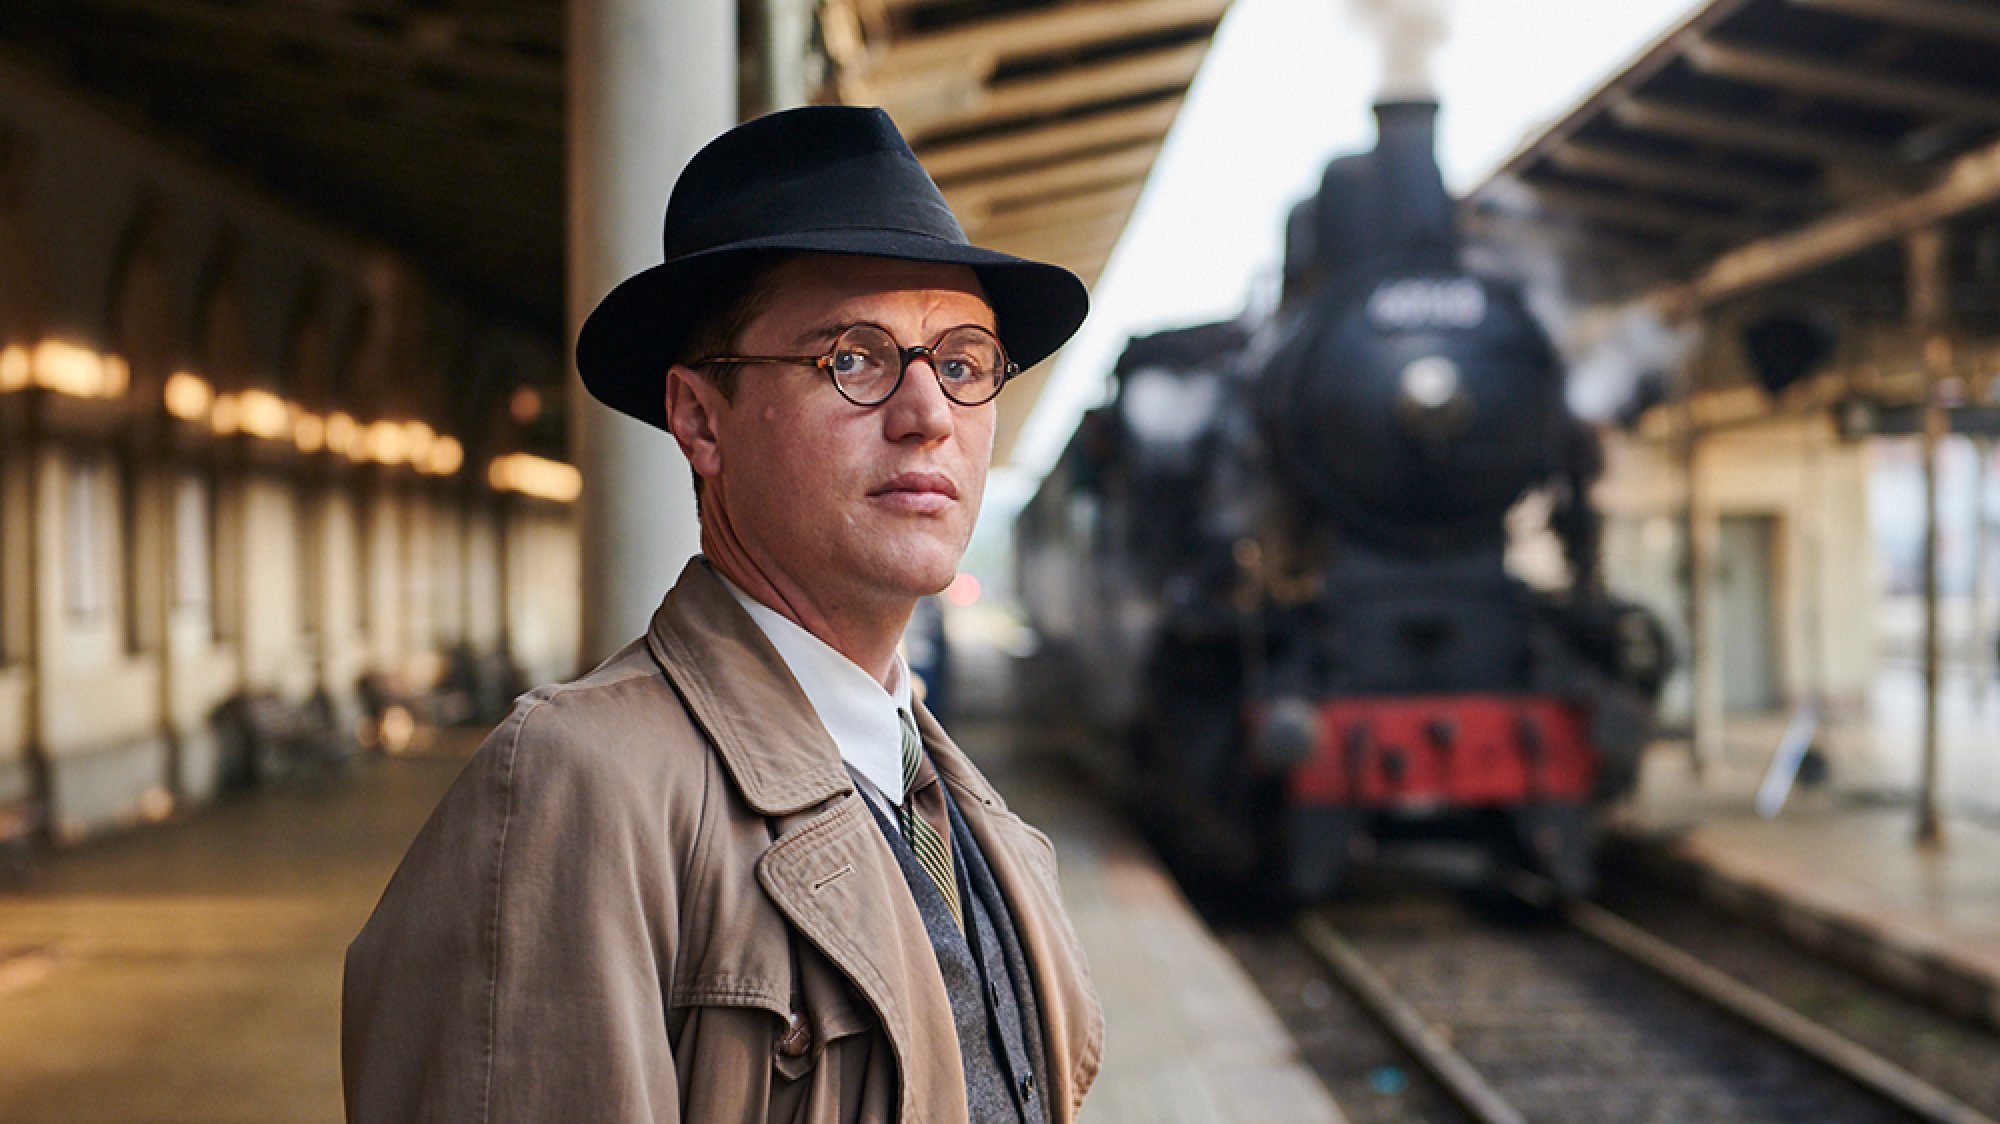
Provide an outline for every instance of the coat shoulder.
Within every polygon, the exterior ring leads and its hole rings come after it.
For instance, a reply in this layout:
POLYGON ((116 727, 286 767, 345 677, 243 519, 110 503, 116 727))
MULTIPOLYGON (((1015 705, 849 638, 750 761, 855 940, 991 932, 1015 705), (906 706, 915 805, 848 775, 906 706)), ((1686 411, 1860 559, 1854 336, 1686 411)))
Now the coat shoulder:
POLYGON ((645 795, 654 799, 678 791, 700 791, 711 772, 711 755, 705 739, 670 682, 641 645, 634 644, 577 680, 539 687, 521 696, 507 719, 489 737, 479 753, 497 758, 490 765, 508 776, 585 785, 608 799, 645 795))
POLYGON ((672 1118, 676 1095, 663 1007, 663 972, 677 957, 683 877, 712 769, 666 684, 634 667, 528 693, 474 755, 410 847, 369 921, 349 949, 343 993, 343 1077, 350 1119, 605 1119, 672 1118), (567 1044, 559 1056, 545 1049, 550 1040, 567 1044))

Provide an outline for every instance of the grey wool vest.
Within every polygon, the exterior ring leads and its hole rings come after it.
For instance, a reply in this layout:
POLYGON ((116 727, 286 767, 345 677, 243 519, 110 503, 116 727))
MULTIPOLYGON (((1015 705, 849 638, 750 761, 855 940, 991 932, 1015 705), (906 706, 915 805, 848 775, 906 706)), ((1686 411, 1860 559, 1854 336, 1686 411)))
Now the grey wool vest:
POLYGON ((961 932, 944 898, 895 825, 866 800, 890 845, 925 923, 951 1002, 966 1081, 971 1124, 1048 1124, 1039 1015, 1014 923, 990 870, 947 791, 946 800, 951 819, 954 874, 958 880, 967 929, 961 932))

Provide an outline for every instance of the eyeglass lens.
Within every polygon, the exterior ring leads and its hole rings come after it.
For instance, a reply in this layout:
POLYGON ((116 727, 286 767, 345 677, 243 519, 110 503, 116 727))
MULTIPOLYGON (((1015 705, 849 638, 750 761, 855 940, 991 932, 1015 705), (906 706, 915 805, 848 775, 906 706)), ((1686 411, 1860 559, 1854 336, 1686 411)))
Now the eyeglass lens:
MULTIPOLYGON (((828 369, 841 393, 859 405, 874 405, 886 400, 897 388, 903 371, 903 350, 885 330, 868 324, 851 326, 838 337, 829 356, 828 369)), ((963 405, 979 405, 995 396, 1004 380, 1005 356, 1000 344, 991 334, 976 326, 963 326, 949 330, 922 353, 931 361, 946 396, 963 405)))

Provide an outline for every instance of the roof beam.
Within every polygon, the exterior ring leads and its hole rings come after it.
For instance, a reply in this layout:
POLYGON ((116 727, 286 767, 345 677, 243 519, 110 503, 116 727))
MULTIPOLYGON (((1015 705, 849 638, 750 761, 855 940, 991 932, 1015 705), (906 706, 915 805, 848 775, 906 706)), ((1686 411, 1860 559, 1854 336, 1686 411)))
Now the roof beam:
POLYGON ((1664 235, 1655 230, 1594 225, 1578 225, 1561 213, 1544 209, 1524 210, 1513 204, 1503 205, 1482 200, 1465 213, 1471 242, 1492 241, 1504 246, 1518 240, 1515 227, 1524 224, 1542 229, 1560 240, 1554 246, 1567 260, 1586 261, 1592 256, 1618 259, 1621 263, 1670 256, 1680 242, 1673 234, 1664 235))
POLYGON ((1128 224, 1127 215, 1113 214, 1008 234, 982 236, 980 244, 1019 256, 1069 262, 1085 258, 1094 253, 1107 254, 1123 235, 1128 224))
MULTIPOLYGON (((189 84, 210 85, 223 78, 263 104, 282 100, 297 107, 322 106, 329 115, 347 114, 357 128, 370 128, 375 122, 330 103, 352 98, 366 98, 381 104, 384 120, 403 119, 444 132, 465 126, 484 116, 551 139, 560 138, 563 126, 562 103, 555 97, 495 98, 469 88, 439 89, 380 80, 372 82, 286 67, 242 53, 215 52, 211 45, 199 48, 205 72, 189 84)), ((168 68, 180 64, 194 48, 182 46, 179 38, 122 45, 130 56, 154 61, 168 68)), ((202 89, 197 105, 212 100, 213 90, 202 89)))
POLYGON ((1730 199, 1754 208, 1803 207, 1823 198, 1823 192, 1782 178, 1701 165, 1682 159, 1614 148, 1573 140, 1550 150, 1549 159, 1553 165, 1573 171, 1612 177, 1640 186, 1730 199))
POLYGON ((974 221, 983 223, 1004 213, 1009 205, 1066 195, 1089 189, 1138 187, 1149 173, 1159 148, 1158 144, 1144 144, 1102 156, 1061 163, 1024 172, 967 182, 945 190, 946 197, 956 214, 978 216, 974 221))
POLYGON ((1177 94, 1135 107, 1090 115, 1079 119, 1030 127, 975 139, 922 147, 918 153, 923 163, 939 183, 1023 165, 1053 162, 1078 152, 1164 138, 1181 107, 1184 96, 1177 94))
POLYGON ((1040 228, 1088 219, 1128 216, 1143 191, 1143 185, 1118 185, 1066 196, 1053 200, 1007 210, 976 226, 977 233, 983 238, 1002 237, 1033 232, 1040 228))
POLYGON ((1687 44, 1686 57, 1693 66, 1706 72, 1853 103, 1869 104, 1937 116, 1970 118, 2000 122, 2000 100, 1980 91, 1912 78, 1865 73, 1851 64, 1819 61, 1789 54, 1698 39, 1687 44))
MULTIPOLYGON (((469 125, 463 116, 441 112, 421 114, 398 111, 391 117, 360 120, 323 103, 283 95, 256 100, 235 95, 207 100, 201 114, 203 124, 264 134, 292 151, 310 151, 322 145, 346 145, 359 158, 373 152, 383 163, 393 163, 414 155, 424 161, 447 160, 455 156, 474 155, 502 160, 512 169, 542 164, 559 169, 560 162, 537 147, 552 138, 542 131, 516 127, 509 135, 495 135, 469 125), (302 141, 301 131, 309 128, 310 137, 302 141)), ((411 175, 420 173, 420 166, 405 169, 411 175)))
POLYGON ((1695 280, 1657 293, 1654 300, 1673 313, 1689 314, 1733 297, 1791 279, 1819 267, 2000 200, 2000 142, 1960 157, 1933 188, 1869 207, 1852 209, 1795 231, 1743 246, 1718 258, 1695 280))
POLYGON ((520 86, 553 95, 561 95, 562 75, 559 62, 539 60, 514 51, 463 42, 448 23, 431 25, 443 29, 440 39, 427 43, 415 22, 409 35, 380 30, 331 13, 287 4, 282 11, 270 5, 225 5, 202 0, 71 0, 104 13, 133 12, 212 37, 218 35, 239 36, 262 45, 300 44, 353 56, 357 60, 408 68, 429 67, 466 79, 520 86))
POLYGON ((1744 220, 1708 214, 1652 198, 1641 199, 1621 198, 1614 193, 1575 186, 1538 185, 1526 184, 1548 210, 1573 212, 1590 220, 1642 230, 1679 236, 1693 235, 1725 240, 1750 238, 1764 232, 1766 227, 1744 220))
POLYGON ((509 3, 504 0, 481 0, 479 4, 412 5, 406 0, 283 0, 289 8, 301 8, 345 18, 368 13, 393 15, 417 6, 450 7, 450 13, 442 18, 454 25, 465 38, 506 41, 543 42, 559 47, 561 39, 562 13, 542 0, 509 3))
POLYGON ((1115 245, 1115 238, 1086 245, 1071 244, 1055 247, 1038 248, 1033 246, 1020 247, 1010 251, 1017 256, 1063 266, 1088 282, 1102 267, 1115 245))
MULTIPOLYGON (((1185 90, 1199 69, 1210 45, 1203 41, 1118 58, 1108 62, 1072 67, 1050 75, 1008 82, 972 93, 960 107, 926 116, 922 105, 908 107, 922 120, 915 130, 916 137, 1011 119, 1031 119, 1093 103, 1111 101, 1152 91, 1185 90)), ((895 104, 888 107, 901 124, 904 115, 895 104)))
POLYGON ((1953 2, 1949 0, 1789 0, 1796 6, 1832 11, 1916 30, 2000 44, 2000 12, 1984 4, 1953 2))
POLYGON ((1751 152, 1775 152, 1846 168, 1862 175, 1894 182, 1909 182, 1915 173, 1898 159, 1893 150, 1816 129, 1761 124, 1735 116, 1687 105, 1630 97, 1614 104, 1609 112, 1628 128, 1663 133, 1751 152))
POLYGON ((1100 0, 1026 11, 1021 14, 968 22, 946 31, 894 40, 881 50, 869 71, 964 65, 969 58, 997 59, 1050 54, 1085 46, 1130 39, 1183 27, 1215 24, 1227 9, 1229 0, 1100 0))
POLYGON ((1043 227, 1032 232, 994 240, 992 248, 1025 256, 1043 256, 1068 257, 1093 248, 1114 244, 1124 229, 1125 217, 1120 214, 1106 218, 1091 219, 1043 227))

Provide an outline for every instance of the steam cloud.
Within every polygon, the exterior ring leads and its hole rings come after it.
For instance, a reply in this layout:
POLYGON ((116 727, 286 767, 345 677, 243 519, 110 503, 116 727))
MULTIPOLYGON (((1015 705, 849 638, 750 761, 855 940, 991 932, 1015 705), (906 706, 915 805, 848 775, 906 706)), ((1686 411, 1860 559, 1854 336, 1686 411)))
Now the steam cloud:
POLYGON ((1567 398, 1574 413, 1588 421, 1633 421, 1642 410, 1667 399, 1672 394, 1684 359, 1697 342, 1693 329, 1672 327, 1649 308, 1632 305, 1586 317, 1578 317, 1571 333, 1571 343, 1578 353, 1568 375, 1567 398))
POLYGON ((1381 97, 1385 100, 1424 99, 1435 97, 1436 88, 1431 65, 1437 49, 1447 37, 1449 0, 1348 0, 1356 16, 1382 36, 1385 58, 1381 97))

